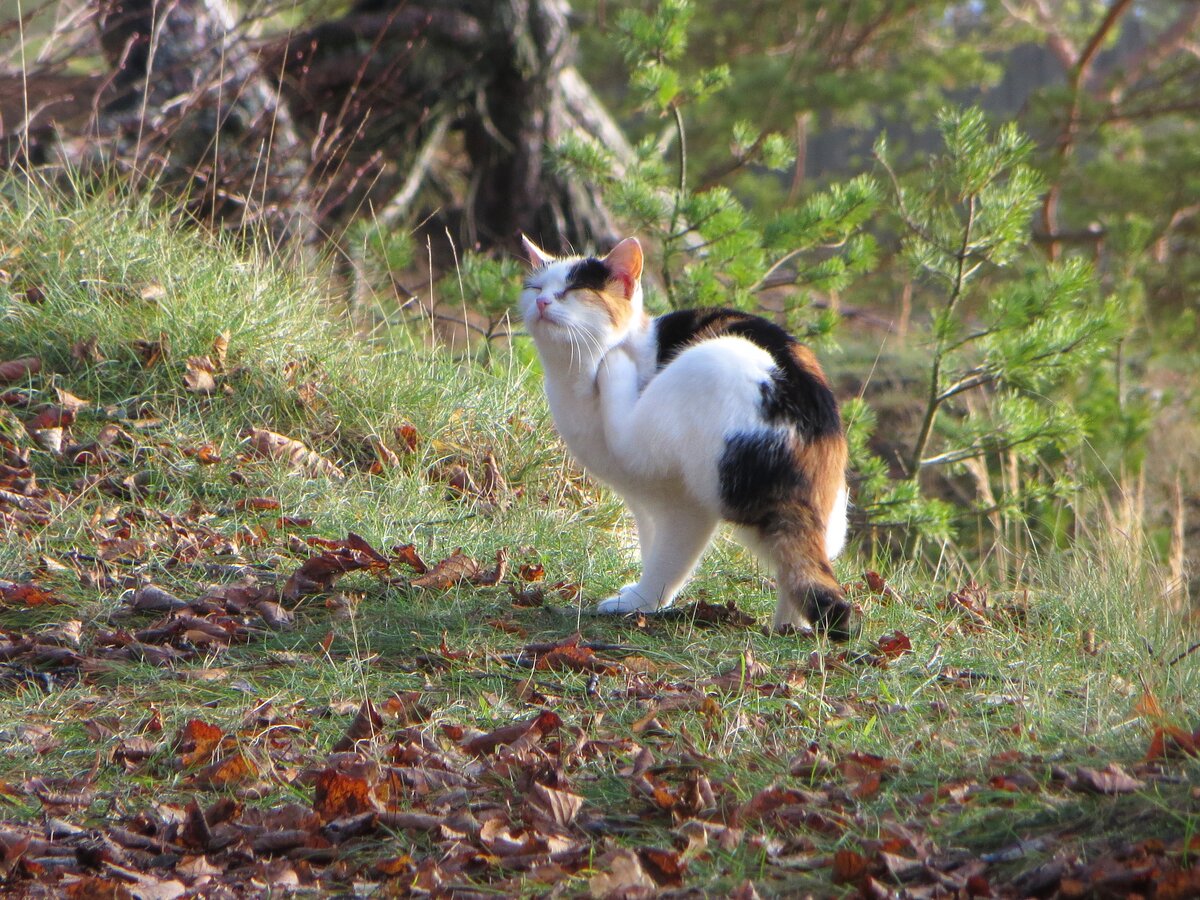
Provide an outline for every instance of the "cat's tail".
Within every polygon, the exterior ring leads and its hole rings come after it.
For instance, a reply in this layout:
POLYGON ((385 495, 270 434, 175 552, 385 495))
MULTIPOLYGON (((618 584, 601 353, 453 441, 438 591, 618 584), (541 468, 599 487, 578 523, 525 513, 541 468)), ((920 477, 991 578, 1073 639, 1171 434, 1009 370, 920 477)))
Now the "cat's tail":
POLYGON ((845 471, 848 453, 844 436, 839 432, 801 443, 795 450, 800 469, 808 478, 780 506, 770 522, 763 524, 761 538, 773 555, 777 576, 779 597, 774 620, 775 630, 806 624, 836 640, 848 640, 857 632, 853 608, 847 600, 835 575, 828 555, 826 531, 845 484, 845 471))

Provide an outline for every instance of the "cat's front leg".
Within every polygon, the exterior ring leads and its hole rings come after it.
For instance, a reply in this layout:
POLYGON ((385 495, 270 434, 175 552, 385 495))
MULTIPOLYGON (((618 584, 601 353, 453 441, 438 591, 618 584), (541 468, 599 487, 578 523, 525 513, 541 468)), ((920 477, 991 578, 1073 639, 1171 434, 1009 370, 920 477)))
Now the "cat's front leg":
POLYGON ((638 516, 643 565, 642 578, 636 583, 623 587, 618 594, 599 603, 596 610, 599 614, 613 614, 656 611, 670 606, 695 569, 717 526, 716 515, 700 507, 688 504, 681 497, 674 501, 650 509, 638 516), (642 530, 640 526, 646 518, 652 522, 652 527, 642 530))
POLYGON ((629 424, 639 396, 639 376, 637 363, 623 346, 619 346, 610 350, 602 360, 597 372, 597 386, 603 430, 610 447, 618 454, 627 453, 631 448, 627 447, 629 424))

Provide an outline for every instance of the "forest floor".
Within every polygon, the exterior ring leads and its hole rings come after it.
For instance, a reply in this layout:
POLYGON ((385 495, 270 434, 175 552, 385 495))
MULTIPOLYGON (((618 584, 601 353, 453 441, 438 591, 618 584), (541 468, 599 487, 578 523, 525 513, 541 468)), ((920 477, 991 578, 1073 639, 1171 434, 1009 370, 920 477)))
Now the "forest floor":
POLYGON ((1134 542, 1120 539, 1023 561, 1001 582, 947 554, 937 563, 865 559, 852 548, 836 567, 864 620, 864 635, 844 647, 807 635, 770 635, 771 583, 739 547, 720 539, 678 609, 656 617, 592 618, 586 607, 634 576, 635 540, 619 502, 578 473, 554 436, 527 346, 464 361, 401 336, 361 337, 333 321, 319 279, 172 228, 111 198, 35 197, 12 191, 0 207, 0 877, 7 895, 160 898, 312 893, 457 896, 572 895, 964 897, 1195 896, 1200 892, 1200 659, 1193 627, 1161 613, 1159 580, 1134 542))

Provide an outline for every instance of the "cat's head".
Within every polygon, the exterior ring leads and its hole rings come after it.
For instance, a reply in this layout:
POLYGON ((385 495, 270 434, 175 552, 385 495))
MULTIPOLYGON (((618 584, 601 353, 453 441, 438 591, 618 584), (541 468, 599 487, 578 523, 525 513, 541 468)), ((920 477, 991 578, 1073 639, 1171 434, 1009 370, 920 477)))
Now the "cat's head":
POLYGON ((643 264, 642 248, 636 238, 625 238, 604 257, 554 257, 544 252, 527 237, 522 237, 531 267, 521 295, 520 309, 528 330, 539 346, 545 350, 561 347, 597 358, 610 348, 621 342, 642 316, 642 295, 640 280, 643 264))

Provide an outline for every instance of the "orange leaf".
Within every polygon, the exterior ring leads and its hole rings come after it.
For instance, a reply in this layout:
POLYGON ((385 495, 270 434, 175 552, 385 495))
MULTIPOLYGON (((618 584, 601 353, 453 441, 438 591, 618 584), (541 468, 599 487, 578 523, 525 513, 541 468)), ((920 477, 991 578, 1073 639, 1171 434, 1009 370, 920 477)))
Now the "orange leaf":
POLYGON ((408 565, 416 571, 419 576, 429 571, 428 567, 418 554, 414 545, 410 544, 398 545, 392 547, 392 552, 397 558, 398 562, 408 565))
POLYGON ((13 584, 5 582, 0 582, 0 603, 8 605, 20 605, 28 607, 33 607, 43 605, 53 605, 60 602, 53 593, 32 582, 20 584, 13 584))
POLYGON ((225 736, 222 729, 198 719, 191 719, 184 727, 177 742, 177 748, 184 766, 188 767, 210 760, 225 736))
POLYGON ((197 786, 216 789, 229 787, 246 782, 257 775, 257 770, 247 757, 239 751, 213 763, 196 774, 191 781, 197 786))
POLYGON ((315 812, 326 822, 346 816, 350 816, 375 810, 376 806, 371 796, 370 786, 364 778, 350 776, 332 769, 326 769, 318 775, 316 781, 313 807, 315 812))
POLYGON ((537 582, 543 580, 545 576, 545 570, 543 565, 535 563, 533 564, 522 564, 518 570, 518 577, 522 580, 528 582, 537 582))

